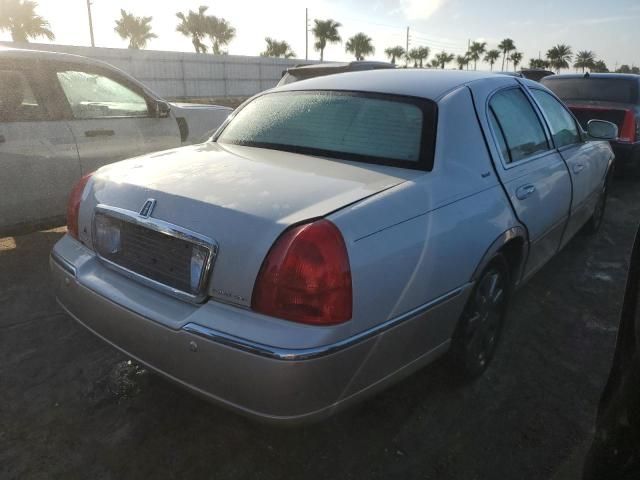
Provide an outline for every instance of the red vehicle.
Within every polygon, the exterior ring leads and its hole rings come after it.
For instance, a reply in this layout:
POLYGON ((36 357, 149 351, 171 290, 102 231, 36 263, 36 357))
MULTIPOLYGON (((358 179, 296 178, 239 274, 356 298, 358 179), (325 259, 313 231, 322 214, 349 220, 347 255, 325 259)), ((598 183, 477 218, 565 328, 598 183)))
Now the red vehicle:
POLYGON ((607 73, 603 74, 567 75, 559 75, 543 78, 542 83, 551 90, 567 104, 582 125, 585 131, 589 120, 596 119, 609 121, 616 124, 619 130, 619 139, 611 142, 616 156, 616 165, 621 166, 628 166, 640 169, 640 76, 632 74, 620 74, 607 73))

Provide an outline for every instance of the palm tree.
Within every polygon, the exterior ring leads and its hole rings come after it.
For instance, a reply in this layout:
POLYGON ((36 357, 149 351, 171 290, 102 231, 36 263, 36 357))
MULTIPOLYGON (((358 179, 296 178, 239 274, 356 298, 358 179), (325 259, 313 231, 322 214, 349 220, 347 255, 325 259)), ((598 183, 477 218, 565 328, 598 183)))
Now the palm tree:
POLYGON ((423 62, 426 62, 431 52, 429 47, 423 46, 419 47, 418 47, 417 51, 418 55, 419 65, 420 68, 423 68, 423 62))
POLYGON ((596 56, 593 51, 579 51, 576 56, 574 66, 577 69, 581 68, 583 73, 585 72, 586 68, 593 69, 595 66, 595 60, 596 56))
POLYGON ((458 65, 459 70, 463 70, 466 65, 467 67, 470 61, 467 55, 466 54, 464 55, 459 55, 456 57, 456 61, 458 65))
POLYGON ((606 73, 610 72, 605 62, 601 60, 597 60, 599 61, 595 61, 594 65, 591 69, 592 72, 597 73, 606 73))
POLYGON ((522 62, 523 57, 523 53, 521 52, 516 51, 511 54, 509 58, 513 63, 514 67, 514 71, 518 71, 517 70, 518 65, 522 62))
POLYGON ((127 12, 123 9, 121 9, 121 18, 116 21, 116 26, 114 29, 122 39, 129 39, 129 44, 128 48, 133 49, 141 49, 145 48, 149 40, 158 36, 151 32, 151 27, 150 23, 153 17, 136 17, 132 14, 127 12))
POLYGON ((327 43, 338 43, 342 41, 337 29, 343 25, 331 19, 323 20, 314 19, 314 25, 312 32, 316 39, 316 41, 314 45, 315 49, 320 51, 320 61, 323 61, 323 54, 326 47, 327 43))
POLYGON ((502 67, 502 71, 506 70, 505 69, 505 59, 507 63, 507 69, 508 67, 508 54, 512 51, 516 49, 514 41, 510 38, 506 38, 497 46, 502 52, 503 56, 502 67))
POLYGON ((216 55, 226 54, 227 52, 222 50, 221 47, 228 45, 232 41, 235 36, 236 32, 235 28, 230 25, 224 18, 219 18, 215 16, 206 16, 206 33, 212 43, 212 53, 216 55))
POLYGON ((413 61, 413 66, 414 68, 418 68, 420 57, 420 53, 418 49, 419 48, 413 48, 406 53, 406 60, 409 62, 413 61))
POLYGON ((486 50, 487 44, 486 42, 474 42, 469 46, 468 54, 469 60, 474 62, 474 70, 477 70, 477 62, 481 59, 483 54, 485 54, 486 50))
POLYGON ((197 13, 191 10, 186 14, 181 12, 176 13, 176 15, 180 21, 176 29, 179 32, 186 36, 190 37, 196 53, 206 53, 207 47, 202 41, 207 34, 208 28, 208 20, 205 14, 208 9, 208 6, 200 6, 197 13))
POLYGON ((429 47, 417 47, 409 51, 407 55, 407 59, 414 62, 414 68, 423 68, 424 63, 427 59, 430 53, 429 47))
POLYGON ((497 62, 501 55, 501 51, 494 49, 492 49, 486 53, 485 58, 484 56, 484 61, 490 64, 490 68, 492 72, 493 71, 493 67, 496 62, 497 62))
POLYGON ((529 68, 534 69, 547 69, 551 66, 550 65, 549 61, 541 59, 536 59, 532 58, 529 62, 529 68))
POLYGON ((285 41, 278 41, 269 37, 266 37, 265 40, 267 44, 266 50, 259 55, 266 57, 289 58, 295 57, 295 53, 293 52, 289 44, 285 41))
POLYGON ((385 55, 390 58, 391 62, 391 63, 395 65, 396 59, 398 59, 402 58, 405 54, 405 49, 401 46, 396 46, 394 47, 390 47, 386 49, 385 50, 385 55))
POLYGON ((437 60, 438 64, 442 70, 443 69, 444 69, 447 64, 451 62, 455 59, 455 55, 454 54, 450 54, 444 51, 442 51, 442 52, 436 55, 435 60, 437 60))
POLYGON ((437 56, 430 60, 429 64, 428 64, 430 68, 439 68, 440 66, 440 61, 438 57, 439 53, 437 56))
POLYGON ((375 49, 372 44, 372 39, 364 33, 360 32, 353 36, 354 37, 349 38, 345 46, 345 51, 348 53, 352 53, 358 61, 364 60, 365 56, 375 54, 375 49))
POLYGON ((569 63, 571 60, 573 55, 571 47, 565 44, 560 44, 553 47, 548 51, 546 55, 550 62, 551 67, 555 68, 558 73, 564 68, 569 68, 569 63))
POLYGON ((37 2, 28 0, 0 0, 0 31, 7 30, 11 32, 13 42, 22 42, 27 43, 30 38, 45 37, 51 40, 56 38, 50 28, 49 22, 45 20, 42 16, 36 14, 35 10, 38 6, 37 2))

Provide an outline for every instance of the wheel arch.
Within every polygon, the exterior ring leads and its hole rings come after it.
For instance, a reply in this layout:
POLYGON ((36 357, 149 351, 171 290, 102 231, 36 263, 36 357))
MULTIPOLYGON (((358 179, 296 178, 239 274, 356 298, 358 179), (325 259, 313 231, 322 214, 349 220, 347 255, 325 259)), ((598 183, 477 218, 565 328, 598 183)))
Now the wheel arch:
POLYGON ((478 264, 472 276, 471 281, 475 282, 479 277, 487 266, 498 253, 504 255, 509 266, 509 270, 512 286, 517 287, 519 284, 522 276, 524 264, 528 254, 528 245, 526 229, 522 226, 516 226, 507 230, 497 237, 489 247, 478 264))

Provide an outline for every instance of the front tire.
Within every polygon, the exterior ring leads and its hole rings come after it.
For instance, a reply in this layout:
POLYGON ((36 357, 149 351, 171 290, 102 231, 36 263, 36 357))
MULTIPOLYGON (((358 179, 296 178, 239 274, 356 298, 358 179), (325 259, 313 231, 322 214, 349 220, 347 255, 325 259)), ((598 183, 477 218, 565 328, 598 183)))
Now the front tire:
POLYGON ((504 326, 510 291, 510 282, 508 265, 504 256, 499 254, 489 264, 478 279, 460 319, 452 340, 450 355, 451 362, 454 370, 466 379, 474 379, 481 375, 486 369, 494 356, 504 326))

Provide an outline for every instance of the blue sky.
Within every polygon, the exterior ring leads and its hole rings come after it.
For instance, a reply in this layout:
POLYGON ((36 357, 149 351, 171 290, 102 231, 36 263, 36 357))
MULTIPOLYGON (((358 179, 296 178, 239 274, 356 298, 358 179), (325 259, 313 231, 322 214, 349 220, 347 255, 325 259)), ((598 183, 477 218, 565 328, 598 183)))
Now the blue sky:
MULTIPOLYGON (((458 54, 463 53, 469 40, 483 40, 494 48, 502 38, 511 37, 525 56, 525 61, 544 53, 554 44, 567 43, 575 50, 592 50, 612 68, 618 63, 640 65, 640 0, 568 0, 562 1, 538 0, 342 0, 276 0, 270 1, 232 0, 184 0, 180 2, 167 2, 155 0, 92 0, 95 31, 97 46, 123 47, 127 44, 112 31, 121 7, 137 15, 154 16, 153 27, 159 38, 150 42, 149 49, 191 51, 191 41, 175 32, 175 12, 196 9, 198 5, 209 5, 211 13, 226 18, 237 30, 237 37, 228 47, 230 54, 255 55, 264 49, 264 37, 269 36, 289 42, 300 59, 305 57, 304 17, 307 6, 310 18, 332 18, 344 24, 340 32, 344 40, 341 44, 329 46, 325 53, 325 60, 345 60, 350 58, 344 51, 344 42, 349 36, 362 31, 372 37, 376 52, 374 59, 384 59, 384 48, 405 44, 406 27, 411 26, 411 46, 429 45, 434 53, 443 50, 458 54)), ((49 20, 59 43, 89 45, 85 0, 39 0, 38 11, 49 20)), ((309 58, 318 58, 318 53, 312 49, 313 40, 310 35, 309 58)), ((0 38, 8 40, 7 34, 0 34, 0 38)))

